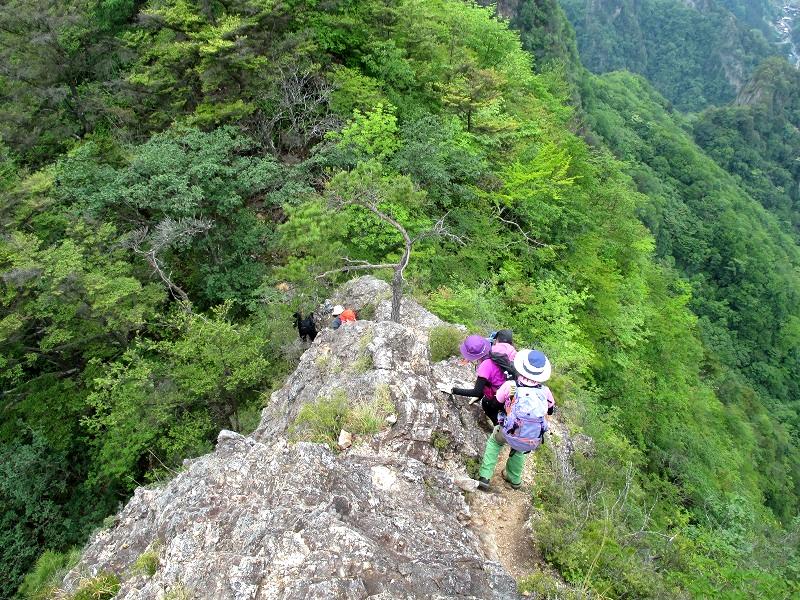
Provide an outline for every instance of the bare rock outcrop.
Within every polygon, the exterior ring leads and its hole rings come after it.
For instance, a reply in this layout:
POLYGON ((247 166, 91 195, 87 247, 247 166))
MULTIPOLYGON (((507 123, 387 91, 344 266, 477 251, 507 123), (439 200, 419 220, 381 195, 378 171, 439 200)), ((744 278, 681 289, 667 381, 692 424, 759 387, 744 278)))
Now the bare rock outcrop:
POLYGON ((111 527, 93 536, 77 567, 65 578, 65 592, 74 591, 81 578, 110 570, 123 580, 117 599, 178 597, 246 600, 281 598, 517 598, 515 580, 485 554, 478 536, 470 527, 470 510, 463 491, 471 489, 463 460, 481 454, 486 437, 479 408, 435 391, 436 381, 469 381, 473 373, 454 359, 434 365, 429 360, 428 334, 441 321, 411 300, 404 300, 400 323, 388 322, 388 285, 370 276, 349 282, 337 300, 362 310, 371 303, 376 318, 320 332, 284 386, 273 394, 256 431, 250 436, 221 431, 215 452, 187 462, 184 470, 162 488, 139 488, 111 527), (352 405, 388 399, 395 408, 375 435, 355 435, 352 446, 338 453, 325 445, 296 441, 295 419, 303 406, 342 393, 352 405), (137 558, 147 551, 158 554, 153 575, 134 568, 137 558))

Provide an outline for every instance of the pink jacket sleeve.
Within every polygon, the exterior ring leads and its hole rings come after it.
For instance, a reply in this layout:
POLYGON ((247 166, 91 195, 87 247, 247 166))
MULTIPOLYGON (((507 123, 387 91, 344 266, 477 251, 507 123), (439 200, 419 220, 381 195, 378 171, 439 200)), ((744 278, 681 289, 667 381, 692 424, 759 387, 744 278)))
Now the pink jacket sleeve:
POLYGON ((505 381, 496 392, 496 400, 500 403, 504 405, 509 401, 509 397, 511 386, 514 383, 511 381, 505 381))

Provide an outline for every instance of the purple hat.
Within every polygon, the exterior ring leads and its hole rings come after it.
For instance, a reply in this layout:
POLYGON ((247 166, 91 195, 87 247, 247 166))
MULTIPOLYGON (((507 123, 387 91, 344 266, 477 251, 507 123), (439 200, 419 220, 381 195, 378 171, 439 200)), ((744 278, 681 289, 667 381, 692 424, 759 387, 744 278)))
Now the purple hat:
POLYGON ((460 346, 460 351, 463 358, 469 361, 473 361, 484 357, 488 355, 491 349, 491 344, 487 339, 479 335, 469 335, 460 346))
POLYGON ((547 358, 541 351, 530 349, 519 350, 514 359, 514 366, 520 376, 542 384, 550 378, 552 369, 550 362, 547 358))

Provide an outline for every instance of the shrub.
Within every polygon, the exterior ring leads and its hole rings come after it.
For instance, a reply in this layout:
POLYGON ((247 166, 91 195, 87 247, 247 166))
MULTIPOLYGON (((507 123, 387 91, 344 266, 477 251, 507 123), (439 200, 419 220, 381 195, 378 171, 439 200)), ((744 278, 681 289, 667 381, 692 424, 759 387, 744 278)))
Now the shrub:
POLYGON ((66 574, 78 561, 81 553, 76 548, 64 553, 46 551, 40 556, 32 570, 26 575, 18 591, 18 596, 27 600, 45 600, 52 597, 66 574))
POLYGON ((431 436, 431 442, 434 447, 437 451, 442 452, 447 449, 451 442, 451 437, 447 434, 442 432, 434 431, 431 436))
POLYGON ((459 354, 459 347, 464 337, 464 333, 459 329, 453 326, 446 325, 432 328, 429 337, 430 356, 432 362, 437 362, 459 354))
POLYGON ((466 472, 473 479, 477 479, 479 475, 479 472, 481 464, 481 459, 477 457, 465 457, 463 460, 466 472))
POLYGON ((329 398, 323 398, 316 401, 302 406, 292 427, 292 431, 296 438, 308 441, 327 444, 332 449, 336 448, 339 433, 344 426, 348 411, 348 399, 343 390, 338 390, 329 398))
POLYGON ((77 591, 71 598, 71 600, 110 600, 116 595, 120 587, 120 580, 118 576, 112 573, 104 572, 92 578, 84 580, 77 591))
POLYGON ((150 547, 138 557, 133 566, 133 571, 151 577, 155 574, 159 565, 159 554, 161 547, 161 543, 157 541, 150 545, 150 547))
POLYGON ((550 573, 546 571, 538 571, 518 581, 518 591, 526 596, 530 596, 544 600, 589 600, 595 597, 593 593, 572 588, 563 583, 550 573))
POLYGON ((254 431, 260 423, 261 414, 268 400, 268 396, 262 397, 256 401, 252 401, 239 408, 237 415, 239 425, 238 432, 244 435, 248 435, 254 431))
POLYGON ((291 429, 297 439, 326 444, 334 450, 337 446, 338 436, 342 428, 355 435, 370 435, 378 432, 384 424, 386 416, 394 412, 394 407, 392 403, 388 386, 384 384, 377 386, 374 398, 369 401, 352 404, 343 390, 336 390, 330 398, 325 398, 303 405, 291 429))

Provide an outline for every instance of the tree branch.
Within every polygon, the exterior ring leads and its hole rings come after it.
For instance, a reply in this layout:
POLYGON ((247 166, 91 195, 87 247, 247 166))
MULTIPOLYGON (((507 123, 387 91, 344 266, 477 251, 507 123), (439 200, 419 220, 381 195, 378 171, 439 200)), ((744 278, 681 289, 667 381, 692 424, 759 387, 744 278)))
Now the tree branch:
POLYGON ((126 244, 138 255, 142 256, 167 287, 170 293, 175 299, 183 302, 188 312, 192 312, 189 306, 189 298, 185 291, 173 281, 172 274, 165 271, 164 265, 158 255, 162 251, 176 244, 187 241, 192 237, 198 234, 209 230, 213 225, 211 221, 199 219, 182 219, 177 221, 168 217, 157 224, 152 234, 148 225, 131 232, 126 244), (142 248, 149 241, 149 249, 142 248))
POLYGON ((327 271, 316 276, 316 279, 321 279, 333 274, 360 270, 381 269, 388 268, 397 269, 400 263, 394 263, 374 264, 363 262, 363 264, 356 264, 348 265, 327 271))
POLYGON ((539 241, 534 238, 530 237, 522 228, 519 224, 514 221, 509 220, 503 217, 502 214, 503 209, 498 206, 497 209, 497 217, 500 221, 509 225, 512 225, 517 228, 517 229, 526 241, 531 244, 540 247, 549 247, 549 245, 539 241))
POLYGON ((429 237, 442 237, 461 245, 466 245, 466 239, 462 236, 453 233, 445 226, 444 222, 450 211, 448 211, 438 219, 431 229, 422 232, 411 240, 412 244, 429 237))

